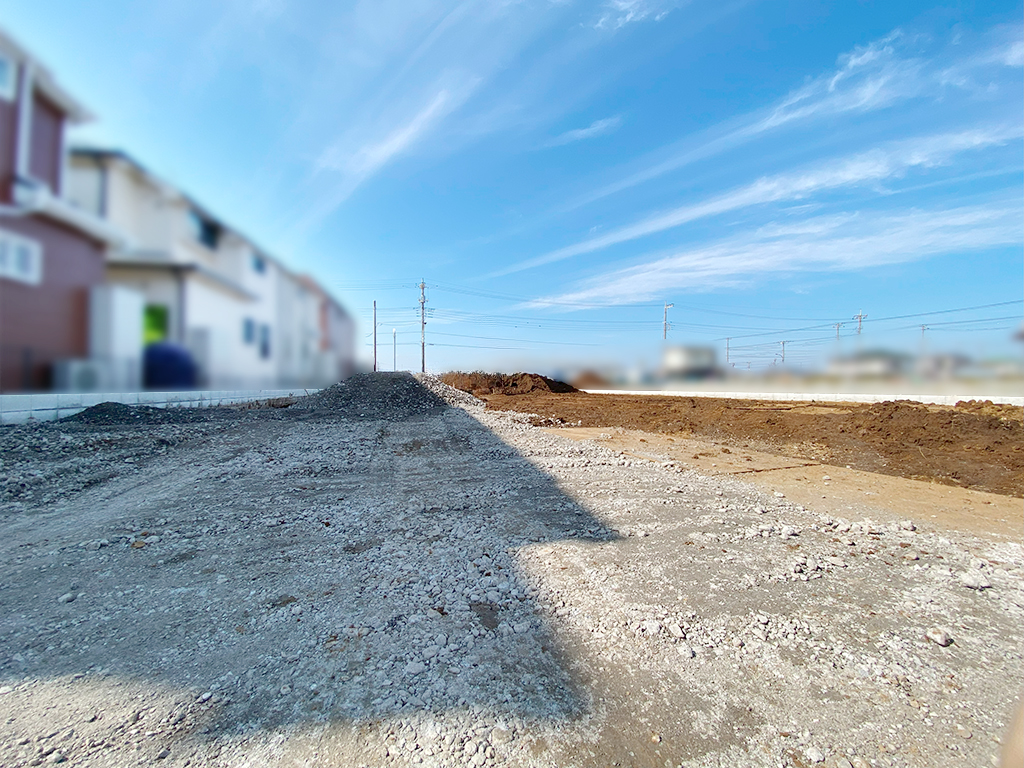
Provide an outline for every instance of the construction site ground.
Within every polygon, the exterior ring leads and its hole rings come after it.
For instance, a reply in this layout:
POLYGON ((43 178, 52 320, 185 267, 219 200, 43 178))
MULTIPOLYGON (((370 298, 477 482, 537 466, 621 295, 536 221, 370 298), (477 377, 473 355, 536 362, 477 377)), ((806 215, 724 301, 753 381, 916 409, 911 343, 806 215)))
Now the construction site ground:
MULTIPOLYGON (((487 395, 490 407, 429 377, 362 375, 310 397, 261 408, 159 410, 104 404, 64 421, 0 429, 0 685, 0 765, 347 766, 786 766, 993 766, 1024 677, 1024 553, 1018 480, 998 472, 925 480, 929 471, 894 472, 892 454, 875 447, 889 471, 859 462, 834 421, 822 420, 818 438, 789 443, 767 428, 751 436, 619 418, 583 394, 487 395)), ((999 412, 990 439, 979 431, 974 453, 1020 451, 1020 423, 999 412)))

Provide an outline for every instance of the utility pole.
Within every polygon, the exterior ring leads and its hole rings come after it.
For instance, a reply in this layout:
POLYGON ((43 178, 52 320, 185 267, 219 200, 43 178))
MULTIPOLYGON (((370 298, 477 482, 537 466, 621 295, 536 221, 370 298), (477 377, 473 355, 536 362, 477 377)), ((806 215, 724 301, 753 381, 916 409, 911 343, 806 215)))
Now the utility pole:
POLYGON ((785 347, 786 341, 782 341, 780 342, 781 346, 781 361, 783 365, 785 362, 785 347))
POLYGON ((668 308, 674 307, 674 303, 668 303, 666 302, 664 307, 663 328, 663 340, 667 340, 667 327, 668 329, 667 312, 668 308))
POLYGON ((836 330, 836 338, 838 342, 840 338, 840 329, 844 324, 845 323, 838 322, 834 324, 833 325, 833 326, 836 330))
POLYGON ((862 321, 868 317, 862 310, 852 318, 858 322, 857 330, 857 334, 861 335, 862 321))
POLYGON ((397 329, 393 329, 393 370, 397 372, 397 329))
POLYGON ((425 327, 426 323, 425 316, 425 306, 426 302, 425 293, 425 282, 421 280, 420 286, 421 296, 419 300, 421 308, 421 372, 425 374, 425 327))
POLYGON ((727 337, 726 340, 727 344, 726 345, 726 362, 728 366, 730 359, 730 337, 727 337))
POLYGON ((373 352, 374 356, 373 371, 377 372, 378 368, 377 359, 377 304, 375 300, 373 303, 373 352))

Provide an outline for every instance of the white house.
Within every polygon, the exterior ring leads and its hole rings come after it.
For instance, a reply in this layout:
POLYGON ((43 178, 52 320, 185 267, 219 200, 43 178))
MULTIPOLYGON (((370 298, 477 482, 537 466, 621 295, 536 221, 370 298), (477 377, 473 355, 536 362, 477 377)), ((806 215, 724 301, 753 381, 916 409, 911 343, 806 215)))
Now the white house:
POLYGON ((321 386, 335 382, 351 371, 352 321, 325 347, 327 328, 321 320, 325 303, 344 310, 312 281, 296 275, 181 191, 173 188, 123 152, 75 148, 72 152, 68 178, 70 200, 105 220, 127 235, 127 245, 109 253, 106 270, 109 283, 132 288, 145 296, 144 317, 140 318, 146 343, 165 340, 186 346, 199 366, 201 386, 215 389, 270 388, 281 386, 321 386))

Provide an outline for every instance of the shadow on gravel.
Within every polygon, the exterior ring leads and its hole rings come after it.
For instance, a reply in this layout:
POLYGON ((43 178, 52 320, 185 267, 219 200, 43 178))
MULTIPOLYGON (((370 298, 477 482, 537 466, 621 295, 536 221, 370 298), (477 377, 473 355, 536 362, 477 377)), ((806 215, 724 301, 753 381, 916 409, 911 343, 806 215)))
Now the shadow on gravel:
MULTIPOLYGON (((358 376, 284 410, 247 411, 209 439, 183 444, 150 464, 151 470, 80 492, 59 513, 47 509, 2 520, 4 573, 0 627, 0 684, 15 686, 26 679, 51 680, 86 672, 83 681, 60 683, 60 707, 84 717, 97 708, 77 710, 76 688, 92 680, 131 680, 178 693, 166 703, 166 733, 184 733, 207 721, 219 732, 241 733, 323 721, 362 722, 398 714, 467 711, 494 718, 573 719, 588 711, 588 695, 560 656, 558 640, 537 611, 516 560, 516 549, 561 539, 610 539, 595 519, 509 445, 462 410, 452 407, 407 374, 358 376)), ((0 697, 0 714, 10 719, 0 732, 18 733, 15 696, 0 697)), ((137 419, 127 409, 108 409, 107 420, 137 419)), ((109 701, 110 718, 121 717, 125 702, 109 701)), ((74 435, 84 435, 88 416, 76 420, 74 435)))

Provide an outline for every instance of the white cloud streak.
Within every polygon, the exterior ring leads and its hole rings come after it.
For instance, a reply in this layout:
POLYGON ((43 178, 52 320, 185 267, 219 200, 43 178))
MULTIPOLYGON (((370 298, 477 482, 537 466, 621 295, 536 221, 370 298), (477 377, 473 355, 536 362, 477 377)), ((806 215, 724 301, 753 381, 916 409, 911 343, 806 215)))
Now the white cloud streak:
POLYGON ((324 151, 316 162, 316 174, 336 173, 338 178, 332 179, 330 192, 324 194, 307 212, 297 227, 300 231, 314 225, 344 202, 365 182, 396 157, 407 151, 449 113, 460 106, 469 96, 475 84, 471 83, 459 94, 443 89, 439 90, 430 101, 404 124, 396 128, 381 139, 372 140, 350 149, 350 139, 346 137, 324 151))
POLYGON ((837 160, 801 172, 762 178, 748 185, 698 203, 681 206, 609 232, 519 263, 495 274, 499 276, 534 268, 638 239, 701 219, 757 205, 804 199, 814 194, 899 177, 911 169, 932 167, 948 163, 957 153, 1000 145, 1022 136, 1022 129, 1018 126, 975 130, 926 137, 894 144, 885 149, 877 149, 850 157, 837 160))
POLYGON ((1020 245, 1024 239, 1024 227, 1019 212, 1019 199, 983 205, 928 211, 912 210, 898 214, 862 214, 812 218, 793 225, 774 225, 708 246, 661 255, 645 263, 600 273, 568 292, 531 301, 529 308, 560 308, 570 311, 573 304, 610 305, 639 302, 662 297, 668 292, 709 290, 800 271, 848 271, 912 261, 941 254, 977 252, 996 247, 1020 245))
POLYGON ((622 123, 621 115, 598 120, 585 128, 569 130, 548 142, 545 146, 550 147, 559 146, 608 134, 616 130, 622 123))
POLYGON ((605 10, 594 25, 595 29, 618 29, 632 23, 653 19, 657 21, 663 18, 674 8, 683 3, 672 0, 610 0, 604 4, 605 10))
POLYGON ((1007 32, 1013 39, 996 43, 979 53, 965 53, 950 65, 947 57, 924 57, 909 55, 905 35, 897 30, 883 38, 839 56, 835 70, 819 76, 791 92, 774 105, 745 115, 720 128, 717 136, 707 135, 687 140, 690 145, 671 150, 669 157, 586 194, 571 203, 565 210, 571 210, 629 189, 746 143, 771 132, 838 115, 877 111, 914 98, 941 98, 948 88, 978 88, 972 79, 979 73, 989 74, 992 68, 1024 66, 1024 44, 1019 43, 1020 29, 1007 32))

